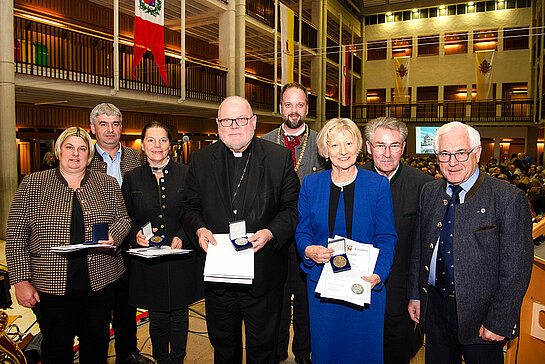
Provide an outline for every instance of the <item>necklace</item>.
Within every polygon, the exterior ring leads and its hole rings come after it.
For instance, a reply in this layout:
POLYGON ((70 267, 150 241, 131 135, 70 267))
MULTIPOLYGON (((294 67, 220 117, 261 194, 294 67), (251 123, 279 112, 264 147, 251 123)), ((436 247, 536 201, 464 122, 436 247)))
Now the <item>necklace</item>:
POLYGON ((155 167, 150 165, 150 167, 152 171, 152 173, 158 173, 162 172, 165 167, 166 167, 170 160, 170 157, 168 157, 166 162, 162 165, 158 167, 155 167))
MULTIPOLYGON (((309 135, 308 125, 305 125, 305 129, 303 145, 298 159, 294 168, 295 172, 297 172, 299 168, 301 162, 306 149, 308 139, 309 135)), ((280 140, 281 140, 282 132, 282 127, 280 126, 278 130, 277 140, 277 144, 281 145, 280 140)))
MULTIPOLYGON (((247 158, 242 174, 235 191, 232 198, 231 203, 231 205, 233 205, 238 192, 245 175, 245 173, 247 169, 252 152, 250 151, 247 158)), ((237 212, 237 209, 234 209, 233 212, 236 216, 237 212)))

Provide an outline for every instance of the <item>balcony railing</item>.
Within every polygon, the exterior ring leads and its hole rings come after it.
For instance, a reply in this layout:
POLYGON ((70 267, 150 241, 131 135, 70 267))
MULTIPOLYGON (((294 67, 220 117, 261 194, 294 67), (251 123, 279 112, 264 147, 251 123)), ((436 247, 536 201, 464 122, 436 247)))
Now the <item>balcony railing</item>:
MULTIPOLYGON (((15 17, 14 21, 15 41, 15 57, 16 73, 39 76, 111 87, 114 83, 113 66, 113 40, 104 36, 89 34, 15 17)), ((161 79, 157 65, 154 63, 152 54, 147 52, 136 70, 136 76, 132 75, 133 53, 132 46, 120 44, 119 48, 120 64, 120 88, 180 97, 181 93, 181 70, 180 59, 166 56, 165 61, 168 83, 168 87, 161 79)), ((218 66, 195 60, 186 60, 186 97, 210 101, 221 101, 226 95, 226 77, 227 71, 218 66)))
MULTIPOLYGON (((529 99, 522 100, 500 100, 478 101, 441 101, 431 101, 408 103, 369 103, 352 106, 352 119, 356 122, 367 122, 372 119, 384 116, 393 117, 406 122, 419 122, 440 123, 452 121, 473 122, 479 121, 492 122, 528 122, 533 120, 533 100, 529 99)), ((326 105, 326 119, 338 117, 338 102, 328 99, 326 105)), ((341 106, 341 117, 350 117, 350 106, 341 106)))

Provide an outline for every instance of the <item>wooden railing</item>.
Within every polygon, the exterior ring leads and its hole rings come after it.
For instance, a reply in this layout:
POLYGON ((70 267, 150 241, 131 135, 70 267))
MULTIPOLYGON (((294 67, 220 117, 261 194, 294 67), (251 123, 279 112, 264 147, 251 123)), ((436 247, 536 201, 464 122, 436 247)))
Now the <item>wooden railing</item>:
MULTIPOLYGON (((105 36, 90 34, 77 30, 72 30, 38 22, 15 16, 14 20, 15 44, 15 63, 16 73, 39 76, 111 87, 114 83, 113 66, 113 40, 105 36)), ((165 63, 168 85, 161 79, 158 68, 153 59, 151 52, 147 52, 137 68, 134 77, 132 72, 133 56, 133 47, 121 43, 119 47, 120 65, 120 88, 180 97, 181 93, 181 67, 179 58, 165 56, 165 63)), ((210 101, 219 101, 226 96, 226 70, 219 66, 196 60, 186 60, 186 97, 210 101)))

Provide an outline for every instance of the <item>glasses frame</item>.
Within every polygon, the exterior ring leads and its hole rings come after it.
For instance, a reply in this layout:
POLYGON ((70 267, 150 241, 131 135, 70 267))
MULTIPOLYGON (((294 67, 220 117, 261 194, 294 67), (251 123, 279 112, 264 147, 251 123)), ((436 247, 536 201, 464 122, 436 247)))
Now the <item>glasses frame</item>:
POLYGON ((451 161, 451 157, 454 156, 455 160, 460 163, 467 162, 469 159, 470 154, 474 152, 474 150, 478 147, 474 147, 469 151, 461 151, 453 153, 442 152, 436 153, 437 161, 441 163, 448 163, 451 161), (448 160, 445 161, 441 161, 439 157, 439 153, 440 155, 441 153, 449 156, 448 160), (459 160, 458 156, 460 155, 464 155, 465 153, 466 157, 467 158, 463 160, 459 160))
POLYGON ((404 147, 404 143, 398 144, 400 145, 394 144, 387 145, 383 144, 384 145, 384 149, 380 149, 382 148, 376 146, 371 142, 369 140, 369 144, 375 149, 380 152, 385 152, 387 148, 388 149, 389 149, 391 153, 397 153, 402 151, 404 147), (399 151, 394 151, 390 148, 392 148, 392 146, 397 147, 399 147, 399 151))
POLYGON ((223 127, 231 127, 234 121, 239 127, 242 127, 248 125, 249 121, 255 116, 255 114, 249 117, 226 118, 222 119, 216 119, 217 123, 223 127), (227 122, 227 124, 224 123, 227 122), (244 121, 241 120, 246 120, 244 121))

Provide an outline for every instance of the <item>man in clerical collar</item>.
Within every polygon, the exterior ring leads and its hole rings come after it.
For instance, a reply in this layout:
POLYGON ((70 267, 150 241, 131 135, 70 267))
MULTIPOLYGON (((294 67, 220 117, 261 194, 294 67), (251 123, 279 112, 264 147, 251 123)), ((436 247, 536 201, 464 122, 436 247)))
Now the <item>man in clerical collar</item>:
POLYGON ((245 220, 248 239, 254 252, 254 277, 251 285, 205 282, 206 317, 209 337, 214 350, 214 362, 219 363, 242 363, 242 321, 245 321, 246 341, 246 362, 251 363, 274 363, 283 286, 287 274, 288 246, 297 225, 297 204, 299 188, 299 181, 293 167, 291 153, 285 148, 254 137, 257 119, 247 101, 235 95, 224 100, 219 108, 217 122, 220 141, 192 153, 184 194, 184 209, 183 222, 186 231, 206 253, 210 244, 217 244, 214 234, 229 234, 230 223, 245 220))
MULTIPOLYGON (((324 170, 324 162, 317 152, 317 132, 309 128, 305 122, 308 112, 308 93, 305 87, 298 83, 288 83, 282 87, 279 106, 283 122, 279 127, 262 136, 263 139, 282 145, 290 149, 294 168, 301 182, 307 175, 324 170)), ((292 343, 292 350, 294 354, 296 363, 310 362, 310 338, 307 295, 306 290, 306 276, 300 268, 301 259, 296 250, 295 241, 290 243, 289 252, 288 277, 285 284, 277 352, 277 362, 287 359, 291 322, 293 322, 294 337, 292 343), (293 294, 293 321, 292 317, 291 298, 293 294)))
MULTIPOLYGON (((115 178, 121 187, 124 174, 129 171, 142 165, 145 157, 142 152, 125 146, 121 146, 120 139, 122 128, 122 115, 120 110, 114 105, 110 103, 100 103, 90 112, 90 128, 96 139, 95 154, 89 166, 90 169, 106 173, 115 178)), ((128 364, 141 363, 148 364, 154 362, 139 353, 137 346, 136 317, 136 309, 128 304, 128 275, 126 272, 116 283, 112 325, 116 336, 115 344, 116 358, 116 364, 128 364)), ((124 243, 121 248, 125 265, 128 271, 129 260, 126 251, 128 244, 124 243)))
POLYGON ((427 182, 433 180, 432 177, 402 162, 401 158, 405 147, 408 130, 405 124, 393 118, 381 117, 370 121, 365 129, 367 151, 372 155, 373 160, 362 167, 385 176, 389 179, 393 199, 396 230, 398 237, 396 245, 396 252, 391 272, 385 284, 386 288, 386 308, 384 326, 384 364, 404 363, 408 364, 410 360, 411 348, 415 326, 406 309, 409 302, 407 298, 407 278, 415 225, 416 214, 421 187, 427 182))

